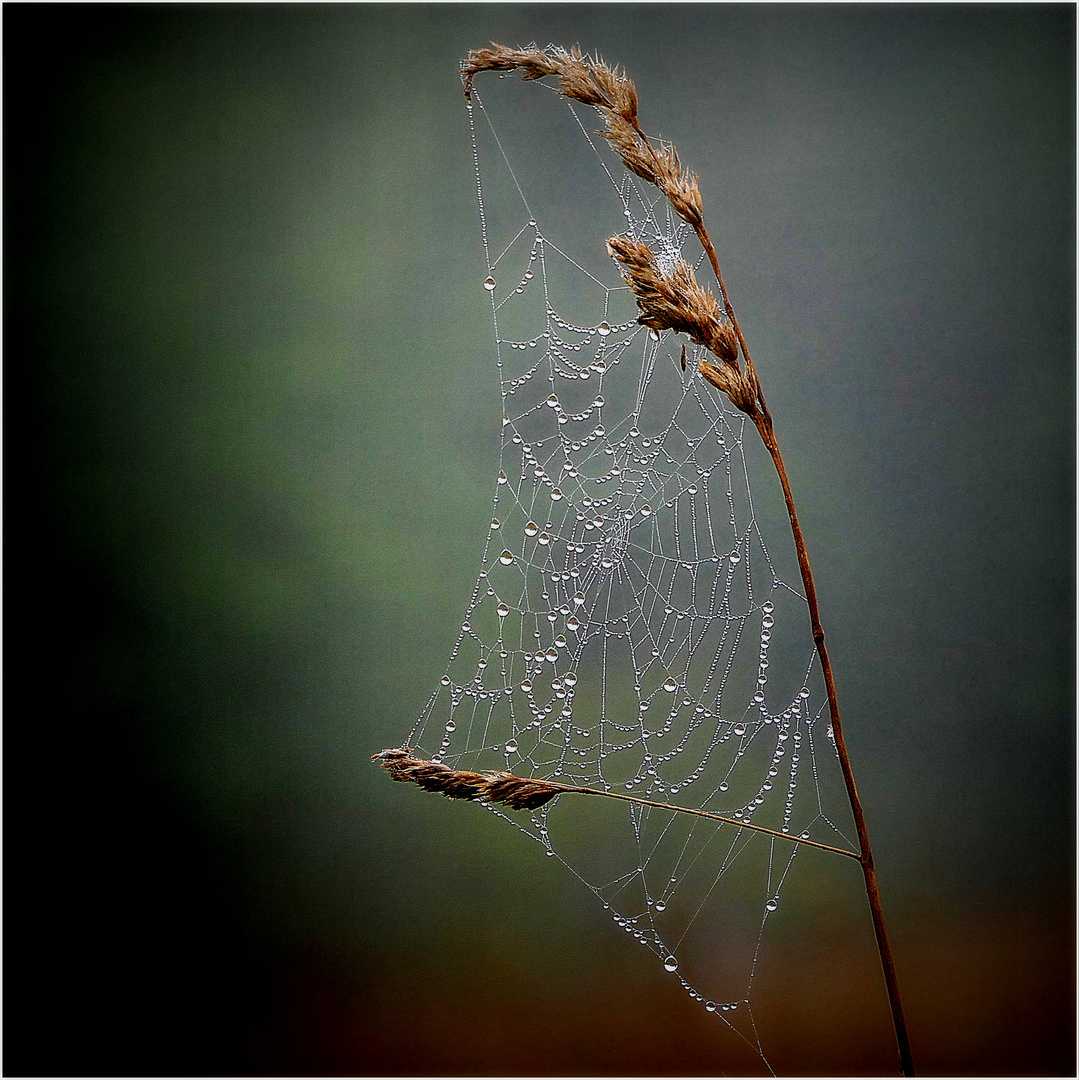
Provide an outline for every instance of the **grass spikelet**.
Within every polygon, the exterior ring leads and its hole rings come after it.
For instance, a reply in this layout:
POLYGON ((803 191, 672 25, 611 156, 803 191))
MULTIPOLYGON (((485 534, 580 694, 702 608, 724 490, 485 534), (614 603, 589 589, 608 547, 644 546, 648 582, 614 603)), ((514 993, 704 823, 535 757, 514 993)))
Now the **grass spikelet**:
POLYGON ((536 779, 521 778, 502 771, 475 772, 454 770, 443 764, 412 757, 410 747, 384 750, 372 756, 395 781, 415 783, 424 790, 441 793, 447 798, 503 804, 513 809, 536 809, 566 790, 563 786, 536 779))
POLYGON ((647 245, 626 236, 614 236, 607 241, 608 253, 622 265, 624 278, 633 292, 640 310, 639 323, 657 330, 667 329, 686 333, 694 342, 707 348, 725 364, 737 366, 738 344, 733 325, 713 293, 697 283, 693 269, 683 260, 676 261, 670 272, 665 275, 659 268, 654 254, 647 245))
POLYGON ((524 80, 534 80, 549 75, 557 75, 561 92, 567 97, 598 109, 605 121, 606 129, 602 134, 611 144, 629 170, 660 189, 680 216, 695 229, 703 225, 703 203, 696 174, 682 171, 678 155, 673 146, 662 142, 655 147, 637 124, 638 97, 635 85, 618 67, 611 68, 601 61, 584 56, 576 45, 569 50, 555 48, 549 53, 533 46, 526 49, 514 49, 493 42, 491 47, 472 50, 462 63, 461 68, 466 95, 470 96, 473 77, 483 70, 510 71, 519 69, 524 80))

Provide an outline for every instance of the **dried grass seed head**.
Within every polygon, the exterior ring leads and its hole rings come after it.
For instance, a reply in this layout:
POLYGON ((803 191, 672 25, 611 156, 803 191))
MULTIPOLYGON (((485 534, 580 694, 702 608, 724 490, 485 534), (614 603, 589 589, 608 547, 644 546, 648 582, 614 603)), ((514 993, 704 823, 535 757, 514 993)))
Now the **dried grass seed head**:
POLYGON ((703 203, 696 174, 683 171, 674 146, 662 143, 654 148, 637 124, 638 98, 635 86, 621 69, 584 56, 576 45, 569 50, 555 48, 552 55, 536 48, 515 49, 492 42, 491 48, 472 50, 461 65, 466 95, 470 95, 473 76, 483 70, 512 71, 520 68, 523 80, 531 80, 550 75, 558 75, 561 92, 567 97, 598 109, 605 119, 606 131, 601 134, 608 139, 628 169, 663 192, 678 215, 696 228, 703 225, 703 203))
POLYGON ((697 283, 692 267, 681 260, 676 261, 670 272, 665 275, 659 268, 654 254, 646 244, 626 236, 614 236, 607 241, 608 252, 623 267, 623 277, 635 296, 640 312, 637 322, 656 330, 668 329, 687 334, 694 342, 707 348, 725 364, 737 367, 738 345, 733 325, 713 293, 697 283))
POLYGON ((502 771, 473 772, 453 769, 443 764, 412 757, 410 748, 405 747, 384 750, 372 756, 394 781, 414 783, 425 790, 440 793, 448 798, 499 803, 514 809, 535 809, 551 800, 563 790, 560 786, 536 779, 521 778, 502 771))

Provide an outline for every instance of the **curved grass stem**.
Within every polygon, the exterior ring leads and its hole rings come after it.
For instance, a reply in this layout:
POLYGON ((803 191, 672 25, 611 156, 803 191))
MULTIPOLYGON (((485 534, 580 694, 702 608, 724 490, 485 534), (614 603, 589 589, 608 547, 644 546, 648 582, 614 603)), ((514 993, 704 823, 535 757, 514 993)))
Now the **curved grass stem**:
POLYGON ((782 487, 810 615, 812 634, 819 656, 827 693, 831 727, 858 836, 860 853, 857 857, 862 869, 898 1047, 900 1071, 905 1076, 914 1076, 915 1072, 894 962, 886 927, 868 831, 844 737, 833 672, 820 619, 816 591, 806 543, 800 526, 789 481, 774 430, 772 419, 742 332, 730 303, 713 245, 703 224, 694 227, 711 264, 756 392, 757 408, 749 413, 774 464, 782 487))

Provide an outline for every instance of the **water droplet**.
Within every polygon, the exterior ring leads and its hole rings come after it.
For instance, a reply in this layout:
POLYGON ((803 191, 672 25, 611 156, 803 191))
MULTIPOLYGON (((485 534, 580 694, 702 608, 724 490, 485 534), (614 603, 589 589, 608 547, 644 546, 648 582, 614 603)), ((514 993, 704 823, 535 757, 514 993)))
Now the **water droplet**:
POLYGON ((744 735, 746 731, 745 725, 741 724, 737 724, 733 730, 735 735, 740 737, 744 735))
POLYGON ((546 546, 550 543, 550 537, 548 533, 545 532, 540 534, 537 538, 537 543, 541 545, 546 546))
POLYGON ((808 688, 804 688, 800 690, 798 696, 803 699, 807 699, 810 695, 808 688))
POLYGON ((505 618, 509 613, 510 609, 504 602, 500 602, 496 607, 496 611, 499 617, 505 618))
POLYGON ((559 401, 556 395, 552 394, 546 399, 547 406, 553 408, 557 408, 559 404, 559 401))
POLYGON ((728 790, 729 786, 727 782, 725 780, 719 784, 719 790, 725 792, 728 790))
POLYGON ((573 600, 574 604, 578 606, 582 606, 584 604, 586 599, 583 593, 579 592, 573 596, 573 600))
POLYGON ((445 731, 452 734, 456 729, 456 723, 452 720, 448 720, 445 726, 445 731))
POLYGON ((730 553, 728 557, 731 565, 737 565, 741 560, 740 554, 736 551, 730 553))
POLYGON ((553 664, 558 659, 558 655, 557 651, 553 646, 545 652, 545 659, 553 664))
POLYGON ((504 550, 499 557, 499 561, 504 565, 509 565, 513 562, 514 558, 513 554, 509 550, 504 550))
POLYGON ((496 287, 496 283, 494 277, 489 276, 484 280, 483 285, 484 289, 492 293, 496 287))
POLYGON ((630 438, 637 438, 640 434, 639 429, 635 426, 629 430, 628 434, 630 438))
POLYGON ((556 853, 552 850, 549 849, 545 851, 545 855, 549 857, 553 857, 556 853))
POLYGON ((524 528, 525 535, 529 537, 535 536, 539 530, 537 525, 533 521, 529 521, 524 528))
POLYGON ((774 606, 773 602, 769 600, 764 603, 763 607, 763 611, 767 614, 771 614, 774 610, 774 606))
POLYGON ((564 496, 560 489, 556 487, 557 488, 553 488, 550 494, 552 501, 557 501, 561 500, 564 496))
POLYGON ((566 686, 571 687, 575 686, 578 680, 576 674, 570 672, 564 678, 564 682, 566 686))
POLYGON ((518 751, 519 745, 515 739, 511 739, 506 744, 505 749, 507 753, 515 753, 518 751))
POLYGON ((652 341, 660 341, 660 336, 659 332, 654 329, 649 329, 649 336, 652 341))
POLYGON ((666 910, 666 903, 661 900, 655 902, 655 910, 658 912, 662 912, 666 910))
POLYGON ((767 911, 772 912, 776 911, 778 907, 778 903, 776 899, 773 898, 767 902, 765 906, 767 911))
POLYGON ((446 686, 450 685, 450 678, 445 675, 440 679, 441 685, 446 686))
POLYGON ((705 1005, 706 1011, 710 1013, 715 1013, 717 1006, 713 1001, 708 1001, 705 1005))
POLYGON ((774 624, 774 618, 769 615, 765 615, 762 621, 762 626, 766 629, 770 629, 774 624))
POLYGON ((652 510, 649 505, 645 504, 640 511, 642 517, 648 517, 652 515, 652 510))
POLYGON ((611 333, 611 326, 605 321, 601 322, 597 328, 599 335, 605 337, 611 333))
POLYGON ((579 629, 580 623, 576 617, 570 617, 567 621, 566 625, 568 630, 575 631, 579 629))
POLYGON ((678 968, 678 960, 672 955, 668 955, 664 961, 664 967, 667 972, 676 972, 678 968))
POLYGON ((500 529, 500 522, 496 519, 492 519, 490 527, 492 531, 500 529))
POLYGON ((672 678, 668 678, 663 685, 664 690, 672 693, 677 690, 677 684, 672 678))

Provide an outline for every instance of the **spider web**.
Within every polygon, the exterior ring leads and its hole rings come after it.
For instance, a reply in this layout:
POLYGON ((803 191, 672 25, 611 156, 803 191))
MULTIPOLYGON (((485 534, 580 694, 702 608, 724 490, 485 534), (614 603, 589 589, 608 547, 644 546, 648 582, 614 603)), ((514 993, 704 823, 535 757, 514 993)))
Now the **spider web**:
MULTIPOLYGON (((480 569, 444 673, 405 740, 417 754, 463 769, 495 769, 703 810, 786 834, 855 849, 836 781, 839 773, 806 606, 778 487, 752 426, 697 374, 697 349, 675 336, 638 326, 634 300, 604 248, 607 236, 628 232, 671 264, 694 237, 655 190, 627 172, 594 134, 595 114, 535 85, 490 80, 511 119, 495 122, 477 90, 467 106, 487 276, 476 281, 490 296, 495 362, 502 402, 500 466, 480 569), (779 537, 780 555, 767 545, 764 533, 779 537)), ((770 924, 782 917, 781 898, 796 858, 836 858, 751 829, 611 799, 565 795, 529 815, 486 806, 531 839, 594 894, 617 926, 642 947, 769 1072, 752 1003, 770 924)))

